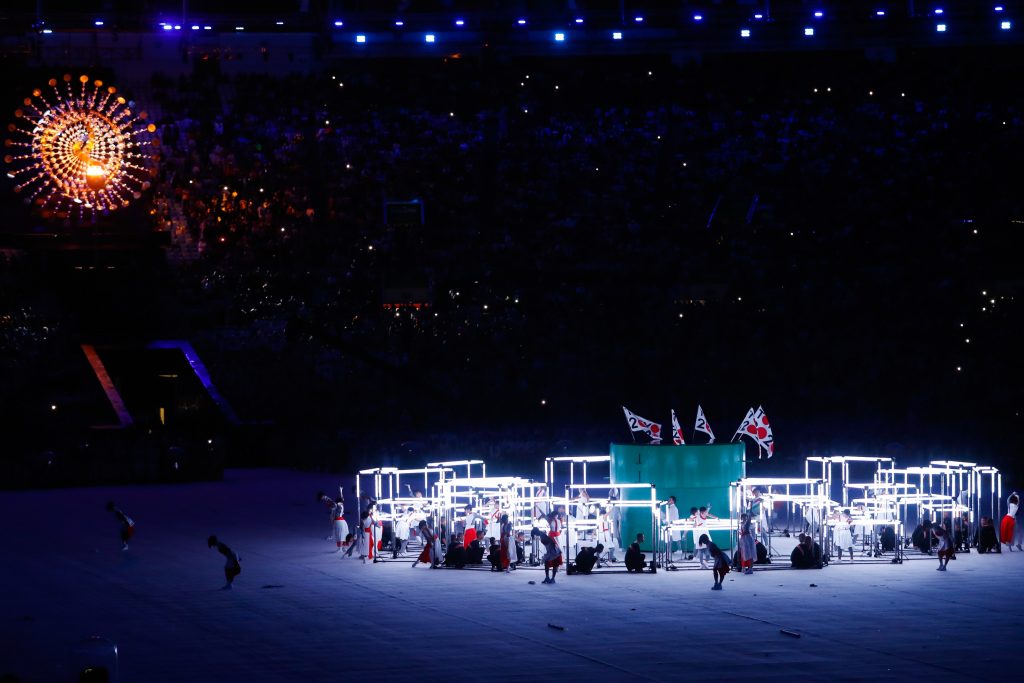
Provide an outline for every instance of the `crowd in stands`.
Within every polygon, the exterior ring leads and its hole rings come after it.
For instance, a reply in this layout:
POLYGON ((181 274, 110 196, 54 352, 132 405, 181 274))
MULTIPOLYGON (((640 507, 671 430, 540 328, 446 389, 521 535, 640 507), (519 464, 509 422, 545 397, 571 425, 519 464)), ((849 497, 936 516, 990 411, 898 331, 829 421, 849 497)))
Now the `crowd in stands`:
POLYGON ((563 428, 593 445, 628 436, 617 412, 623 402, 654 419, 701 404, 726 439, 749 405, 763 402, 804 448, 829 447, 837 437, 867 449, 917 437, 956 414, 967 423, 1000 417, 1020 395, 1020 382, 999 381, 1016 340, 1004 334, 1019 311, 1016 257, 1005 249, 1023 209, 1013 167, 1022 150, 1024 99, 1006 80, 1019 57, 988 69, 993 52, 960 54, 958 67, 938 53, 879 63, 848 55, 720 58, 682 66, 654 57, 556 61, 450 59, 427 62, 357 62, 289 78, 223 77, 211 69, 186 79, 153 78, 163 159, 152 202, 157 226, 171 230, 176 296, 209 315, 189 323, 198 347, 219 349, 218 383, 242 413, 263 419, 291 414, 297 422, 336 430, 399 456, 402 441, 436 432, 434 447, 466 428, 487 429, 494 443, 514 428, 543 428, 539 449, 563 428), (387 220, 387 202, 421 200, 424 223, 387 220), (410 291, 407 300, 388 301, 384 291, 410 291), (964 406, 983 387, 983 405, 964 406))

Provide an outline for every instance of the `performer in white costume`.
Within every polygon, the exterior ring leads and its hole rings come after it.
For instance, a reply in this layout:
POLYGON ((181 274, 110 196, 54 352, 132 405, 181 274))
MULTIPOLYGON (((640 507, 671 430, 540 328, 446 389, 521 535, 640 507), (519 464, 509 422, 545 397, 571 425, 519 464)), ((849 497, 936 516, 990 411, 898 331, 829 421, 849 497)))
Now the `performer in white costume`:
POLYGON ((597 542, 605 547, 605 560, 611 562, 617 562, 615 555, 615 550, 619 547, 618 540, 615 535, 610 513, 607 508, 603 508, 598 516, 597 537, 597 542))
POLYGON ((849 549, 850 556, 850 560, 853 561, 853 541, 851 527, 851 520, 850 511, 846 509, 836 515, 836 522, 833 533, 833 543, 837 551, 839 561, 842 561, 843 549, 845 548, 849 549))
MULTIPOLYGON (((678 521, 680 518, 675 496, 669 496, 666 507, 665 519, 667 524, 671 524, 678 521)), ((669 559, 673 559, 675 550, 675 545, 679 544, 679 550, 682 551, 682 538, 679 529, 672 529, 667 536, 669 559)))

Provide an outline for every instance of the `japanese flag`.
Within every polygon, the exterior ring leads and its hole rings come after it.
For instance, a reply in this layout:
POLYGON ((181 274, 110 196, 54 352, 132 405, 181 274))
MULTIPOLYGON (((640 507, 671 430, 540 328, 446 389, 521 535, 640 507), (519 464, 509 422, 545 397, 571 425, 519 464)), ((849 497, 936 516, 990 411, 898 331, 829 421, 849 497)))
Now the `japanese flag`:
POLYGON ((698 406, 695 425, 694 429, 695 433, 699 431, 707 434, 710 438, 709 444, 715 442, 715 437, 706 418, 701 406, 699 404, 698 406))
POLYGON ((662 428, 661 424, 647 420, 633 413, 623 406, 623 408, 627 422, 632 432, 642 432, 647 434, 651 439, 653 443, 660 443, 662 439, 661 434, 662 428))
POLYGON ((681 428, 673 408, 671 411, 671 415, 673 434, 673 443, 676 445, 685 445, 685 442, 681 428))

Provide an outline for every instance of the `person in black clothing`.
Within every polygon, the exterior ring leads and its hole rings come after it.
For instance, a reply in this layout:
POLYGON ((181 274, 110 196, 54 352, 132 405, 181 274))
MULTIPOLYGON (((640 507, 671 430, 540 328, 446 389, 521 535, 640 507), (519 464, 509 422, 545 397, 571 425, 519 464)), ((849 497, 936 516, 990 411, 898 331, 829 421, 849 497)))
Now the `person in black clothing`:
POLYGON ((491 543, 488 550, 488 560, 491 565, 491 571, 502 571, 500 547, 495 539, 491 538, 491 543))
POLYGON ((987 517, 982 517, 979 533, 978 550, 979 553, 985 553, 992 552, 1001 553, 1001 547, 991 518, 987 517))
POLYGON ((467 563, 467 552, 465 548, 462 544, 462 538, 461 534, 456 534, 445 555, 444 566, 462 569, 467 563))
POLYGON ((225 566, 224 570, 227 583, 221 590, 231 590, 234 578, 241 572, 240 563, 240 557, 225 544, 217 539, 215 535, 208 536, 208 548, 212 548, 216 547, 217 551, 226 558, 225 566))
POLYGON ((479 565, 483 563, 484 554, 485 550, 482 545, 479 538, 474 538, 466 549, 466 554, 467 564, 472 565, 479 565))
POLYGON ((646 564, 645 559, 645 555, 640 552, 640 545, 644 540, 643 532, 636 535, 636 541, 630 545, 626 552, 625 561, 627 572, 642 572, 646 564))
POLYGON ((820 568, 821 564, 821 554, 820 545, 813 541, 812 537, 804 534, 800 534, 798 544, 791 553, 791 567, 799 569, 805 569, 820 568))
POLYGON ((575 568, 577 573, 586 574, 590 574, 597 563, 600 555, 604 551, 604 547, 601 543, 594 547, 585 547, 580 550, 575 559, 575 568))
POLYGON ((135 522, 122 511, 115 507, 114 501, 108 501, 106 506, 107 511, 112 512, 120 524, 120 537, 122 544, 122 550, 128 550, 128 541, 133 537, 135 522))

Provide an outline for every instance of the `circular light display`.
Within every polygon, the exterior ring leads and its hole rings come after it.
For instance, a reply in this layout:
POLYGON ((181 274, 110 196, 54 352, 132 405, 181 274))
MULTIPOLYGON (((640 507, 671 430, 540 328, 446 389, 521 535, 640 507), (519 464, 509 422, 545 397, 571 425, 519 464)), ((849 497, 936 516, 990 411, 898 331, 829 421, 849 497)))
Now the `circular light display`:
POLYGON ((46 215, 66 215, 113 211, 125 207, 149 188, 156 169, 159 147, 155 126, 147 121, 146 112, 132 112, 132 105, 113 88, 82 74, 75 83, 70 75, 65 75, 62 82, 50 79, 47 95, 37 88, 23 103, 24 107, 15 111, 16 122, 7 127, 13 137, 5 140, 8 177, 15 181, 15 191, 24 194, 26 203, 35 204, 46 215))

